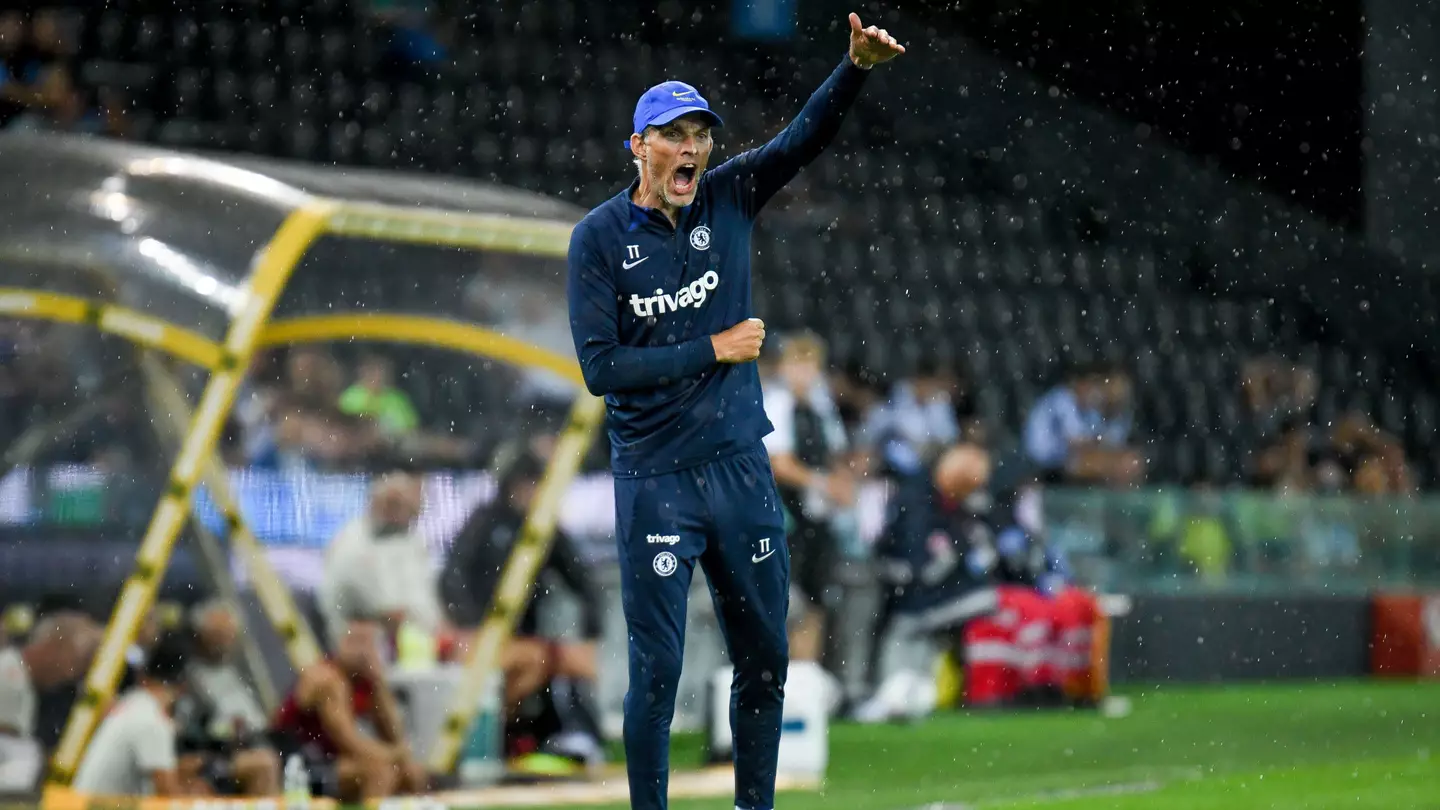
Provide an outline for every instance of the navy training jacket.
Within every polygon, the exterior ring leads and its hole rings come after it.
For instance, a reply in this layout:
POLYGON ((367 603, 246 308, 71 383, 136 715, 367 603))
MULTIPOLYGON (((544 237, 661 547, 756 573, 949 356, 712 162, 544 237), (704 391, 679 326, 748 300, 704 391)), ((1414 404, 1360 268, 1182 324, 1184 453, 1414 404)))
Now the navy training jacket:
POLYGON ((631 202, 639 181, 591 211, 574 229, 569 250, 568 295, 572 338, 588 390, 606 399, 613 474, 619 477, 644 477, 674 472, 752 449, 773 429, 765 414, 756 363, 722 364, 716 361, 710 337, 752 317, 750 252, 752 223, 765 204, 832 141, 869 72, 854 66, 847 55, 801 110, 800 114, 775 138, 702 174, 694 203, 680 210, 675 227, 662 213, 631 202))

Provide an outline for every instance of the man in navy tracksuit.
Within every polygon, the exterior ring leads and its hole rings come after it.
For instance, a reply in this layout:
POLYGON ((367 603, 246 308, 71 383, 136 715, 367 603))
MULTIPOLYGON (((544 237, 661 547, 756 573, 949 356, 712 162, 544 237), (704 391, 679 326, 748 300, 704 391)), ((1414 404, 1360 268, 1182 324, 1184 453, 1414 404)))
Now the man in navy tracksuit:
POLYGON ((667 805, 669 731, 680 673, 688 589, 697 562, 706 573, 735 670, 731 707, 736 763, 736 806, 742 810, 772 810, 788 651, 786 637, 789 565, 780 503, 761 438, 773 429, 763 411, 756 360, 764 338, 764 325, 751 317, 750 239, 753 220, 767 201, 830 143, 861 88, 867 69, 904 51, 892 37, 850 15, 850 52, 787 128, 769 143, 705 172, 712 149, 711 129, 722 122, 695 88, 672 80, 649 89, 637 104, 629 145, 640 174, 632 186, 592 211, 574 230, 570 247, 568 293, 573 339, 588 390, 607 399, 624 609, 629 631, 629 674, 624 734, 632 809, 663 810, 667 805))

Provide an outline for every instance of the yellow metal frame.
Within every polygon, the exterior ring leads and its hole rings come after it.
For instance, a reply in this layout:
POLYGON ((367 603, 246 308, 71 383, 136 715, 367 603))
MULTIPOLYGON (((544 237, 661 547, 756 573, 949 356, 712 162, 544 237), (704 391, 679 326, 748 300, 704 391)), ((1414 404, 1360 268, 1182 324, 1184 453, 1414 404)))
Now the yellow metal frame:
POLYGON ((591 444, 605 413, 604 399, 582 394, 572 407, 567 425, 556 445, 552 459, 537 489, 533 504, 503 570, 490 608, 476 635, 440 735, 432 749, 429 767, 433 773, 448 773, 455 767, 468 732, 494 673, 498 668, 504 643, 509 639, 529 600, 532 587, 549 553, 563 495, 591 444))
POLYGON ((246 306, 233 320, 218 359, 169 475, 169 484, 141 541, 133 571, 126 580, 105 633, 52 760, 51 781, 69 785, 97 723, 111 700, 125 663, 125 651, 133 643, 139 624, 154 602, 156 590, 172 555, 175 541, 189 514, 193 490, 214 448, 254 352, 259 335, 289 277, 306 250, 322 232, 331 208, 320 203, 295 210, 257 257, 246 306))
MULTIPOLYGON (((301 666, 319 655, 319 647, 241 517, 214 449, 255 350, 285 343, 359 338, 430 345, 545 369, 581 384, 579 369, 570 358, 479 327, 440 319, 397 315, 343 315, 270 322, 272 311, 299 261, 321 236, 332 235, 557 257, 566 255, 571 226, 563 223, 314 199, 291 213, 255 259, 244 309, 234 317, 223 343, 217 344, 194 332, 115 305, 37 290, 0 288, 0 314, 89 325, 212 371, 170 472, 169 484, 156 509, 51 763, 50 786, 58 800, 66 795, 90 738, 113 697, 129 647, 153 602, 179 533, 189 515, 194 488, 202 479, 209 483, 255 578, 267 616, 286 640, 292 663, 301 666)), ((467 664, 467 673, 432 763, 441 771, 451 769, 503 644, 526 601, 553 534, 560 499, 596 433, 604 410, 603 401, 582 392, 547 470, 517 546, 503 574, 496 598, 467 664)))
POLYGON ((219 365, 223 350, 219 345, 197 333, 117 305, 66 295, 27 289, 0 287, 0 316, 30 318, 58 322, 92 325, 102 332, 118 336, 145 347, 162 351, 206 369, 214 369, 219 365))

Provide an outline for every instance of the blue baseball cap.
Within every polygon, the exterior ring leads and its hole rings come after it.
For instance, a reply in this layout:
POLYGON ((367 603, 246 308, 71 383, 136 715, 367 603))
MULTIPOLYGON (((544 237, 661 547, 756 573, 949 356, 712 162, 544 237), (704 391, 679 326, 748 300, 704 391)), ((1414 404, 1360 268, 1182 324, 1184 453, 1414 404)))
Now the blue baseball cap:
MULTIPOLYGON (((710 109, 708 102, 693 86, 679 81, 668 81, 650 88, 640 97, 635 109, 632 133, 642 133, 647 126, 663 126, 688 113, 701 112, 710 120, 712 126, 723 126, 723 119, 710 109)), ((629 149, 629 137, 623 146, 629 149)))

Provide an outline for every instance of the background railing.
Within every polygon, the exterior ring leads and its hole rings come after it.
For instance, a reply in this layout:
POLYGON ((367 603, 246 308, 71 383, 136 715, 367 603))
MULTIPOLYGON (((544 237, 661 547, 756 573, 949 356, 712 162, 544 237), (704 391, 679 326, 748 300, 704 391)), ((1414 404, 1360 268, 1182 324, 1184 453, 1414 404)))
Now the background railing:
POLYGON ((1261 491, 1152 490, 1131 492, 1059 490, 1045 494, 1045 519, 1053 543, 1067 555, 1080 578, 1098 587, 1128 591, 1221 590, 1242 592, 1311 590, 1353 592, 1385 586, 1440 583, 1440 498, 1380 498, 1278 494, 1261 491))
MULTIPOLYGON (((1042 504, 1051 542, 1066 555, 1080 581, 1111 591, 1226 590, 1244 592, 1302 589, 1351 592, 1385 586, 1440 583, 1440 497, 1379 498, 1277 494, 1272 492, 1162 489, 1129 492, 1057 489, 1045 492, 1042 504)), ((0 541, 16 530, 31 536, 49 530, 126 541, 143 527, 164 482, 155 476, 109 471, 81 464, 17 469, 0 478, 0 541)), ((370 475, 245 468, 232 470, 232 481, 244 515, 294 585, 308 585, 317 577, 321 552, 338 528, 364 510, 370 475)), ((493 481, 486 471, 450 471, 425 474, 425 506, 417 528, 439 563, 467 515, 493 495, 493 481)), ((560 523, 598 563, 613 559, 613 494, 607 474, 581 476, 569 491, 560 523)), ((872 484, 859 501, 862 552, 882 529, 885 497, 884 485, 872 484)), ((203 488, 197 493, 196 510, 204 524, 223 536, 223 520, 203 488)))

